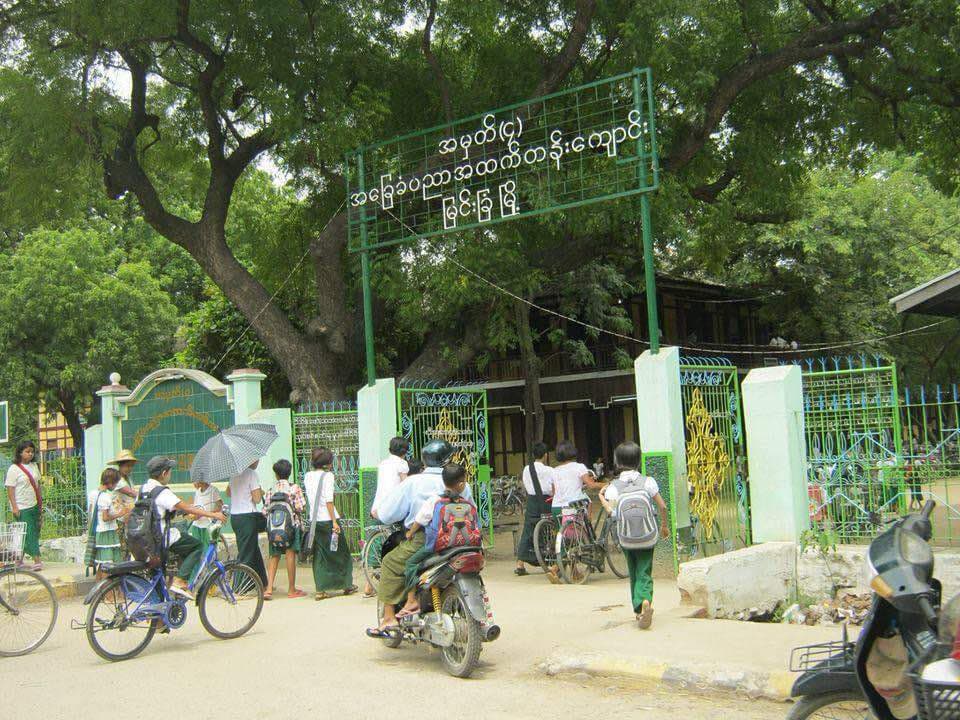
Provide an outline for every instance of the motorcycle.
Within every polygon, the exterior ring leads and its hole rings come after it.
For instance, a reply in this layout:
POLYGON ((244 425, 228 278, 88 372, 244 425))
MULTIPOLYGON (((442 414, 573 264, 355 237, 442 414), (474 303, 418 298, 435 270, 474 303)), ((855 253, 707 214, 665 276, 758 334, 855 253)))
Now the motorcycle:
POLYGON ((902 720, 916 716, 921 720, 960 720, 960 650, 955 650, 957 613, 941 613, 941 583, 933 577, 934 557, 929 542, 932 532, 930 518, 936 503, 928 501, 922 511, 899 519, 871 542, 867 555, 869 584, 874 593, 871 608, 856 644, 847 641, 845 628, 842 642, 796 648, 791 666, 804 671, 793 687, 793 696, 801 698, 788 715, 789 720, 801 720, 828 711, 854 717, 902 720))
MULTIPOLYGON (((465 678, 472 674, 478 663, 483 643, 495 641, 500 636, 500 627, 495 624, 488 596, 480 574, 486 561, 481 547, 455 547, 424 560, 418 568, 417 592, 421 611, 399 619, 396 627, 387 630, 383 641, 389 648, 397 648, 404 642, 427 643, 440 650, 442 662, 448 673, 456 677, 465 678)), ((378 602, 378 622, 383 620, 383 605, 378 602)))

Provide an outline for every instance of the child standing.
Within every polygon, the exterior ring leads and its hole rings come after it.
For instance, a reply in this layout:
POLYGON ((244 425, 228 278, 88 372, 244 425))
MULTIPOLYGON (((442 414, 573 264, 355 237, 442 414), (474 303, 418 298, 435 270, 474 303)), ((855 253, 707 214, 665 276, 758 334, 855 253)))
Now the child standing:
MULTIPOLYGON (((660 517, 660 535, 664 538, 668 537, 669 527, 667 520, 666 505, 660 494, 658 485, 652 477, 642 477, 638 471, 641 458, 640 446, 632 442, 622 442, 614 451, 615 479, 600 496, 600 501, 608 513, 613 517, 616 513, 617 501, 621 493, 633 486, 640 485, 656 506, 660 517)), ((652 623, 653 609, 652 605, 653 593, 652 569, 654 548, 647 549, 623 549, 628 567, 633 608, 640 629, 649 629, 652 623)))
POLYGON ((270 545, 267 572, 267 586, 263 596, 265 600, 271 600, 276 575, 278 571, 281 556, 285 557, 288 582, 288 598, 302 598, 307 594, 296 587, 296 570, 297 554, 301 551, 303 516, 306 506, 304 496, 300 487, 289 480, 292 473, 292 465, 288 460, 280 459, 272 466, 276 481, 271 494, 282 493, 287 495, 293 514, 293 540, 283 552, 270 545))
POLYGON ((117 520, 129 514, 131 508, 125 507, 118 509, 113 504, 115 490, 120 480, 120 475, 116 469, 106 468, 101 475, 99 488, 89 494, 90 532, 94 537, 94 554, 88 561, 95 569, 98 580, 106 576, 102 569, 102 564, 122 562, 122 558, 117 520))
MULTIPOLYGON (((223 504, 221 496, 216 487, 206 482, 194 482, 195 492, 193 498, 193 505, 209 512, 221 512, 223 504)), ((210 526, 213 521, 207 517, 195 517, 189 528, 189 534, 201 542, 202 546, 206 547, 210 541, 210 526)))

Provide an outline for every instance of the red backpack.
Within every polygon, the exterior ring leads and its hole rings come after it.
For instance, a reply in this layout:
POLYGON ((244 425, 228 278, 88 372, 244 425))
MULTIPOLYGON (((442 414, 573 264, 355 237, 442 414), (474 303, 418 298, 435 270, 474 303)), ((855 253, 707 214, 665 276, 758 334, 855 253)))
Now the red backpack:
POLYGON ((468 500, 458 496, 452 497, 443 495, 435 505, 427 537, 426 547, 437 553, 450 548, 465 546, 482 546, 482 532, 476 507, 468 500))

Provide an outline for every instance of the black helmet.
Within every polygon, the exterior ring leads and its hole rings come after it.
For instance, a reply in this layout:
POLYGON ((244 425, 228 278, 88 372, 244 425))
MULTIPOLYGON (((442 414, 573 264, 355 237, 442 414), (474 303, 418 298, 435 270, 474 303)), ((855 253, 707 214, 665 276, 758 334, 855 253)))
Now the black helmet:
POLYGON ((455 447, 444 440, 436 439, 427 443, 421 450, 421 459, 426 467, 442 467, 448 463, 456 451, 455 447))

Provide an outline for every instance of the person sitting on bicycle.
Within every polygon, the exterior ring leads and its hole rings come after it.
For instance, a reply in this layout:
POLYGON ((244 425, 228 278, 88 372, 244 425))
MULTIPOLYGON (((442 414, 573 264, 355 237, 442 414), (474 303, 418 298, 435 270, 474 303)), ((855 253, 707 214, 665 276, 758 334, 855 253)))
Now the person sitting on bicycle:
MULTIPOLYGON (((653 477, 642 477, 638 470, 641 462, 641 449, 636 443, 627 441, 619 444, 614 451, 614 480, 600 496, 600 502, 608 513, 613 517, 616 513, 617 501, 620 495, 621 489, 629 490, 628 482, 640 484, 656 507, 660 518, 660 535, 664 538, 668 537, 669 529, 666 504, 659 492, 659 486, 653 477)), ((652 623, 653 580, 652 575, 654 548, 647 549, 623 549, 629 571, 632 605, 640 629, 649 629, 652 623)))
MULTIPOLYGON (((167 544, 167 551, 180 558, 179 570, 170 588, 171 591, 193 601, 194 597, 188 588, 189 579, 202 557, 203 547, 199 540, 186 533, 181 534, 177 528, 169 526, 171 517, 177 511, 203 518, 209 518, 226 523, 226 517, 220 512, 211 512, 182 501, 172 490, 166 489, 155 497, 155 503, 161 514, 163 535, 167 544)), ((160 485, 166 488, 172 476, 172 469, 177 466, 177 462, 169 457, 155 456, 148 461, 147 468, 149 478, 140 489, 141 494, 148 494, 160 485)))

